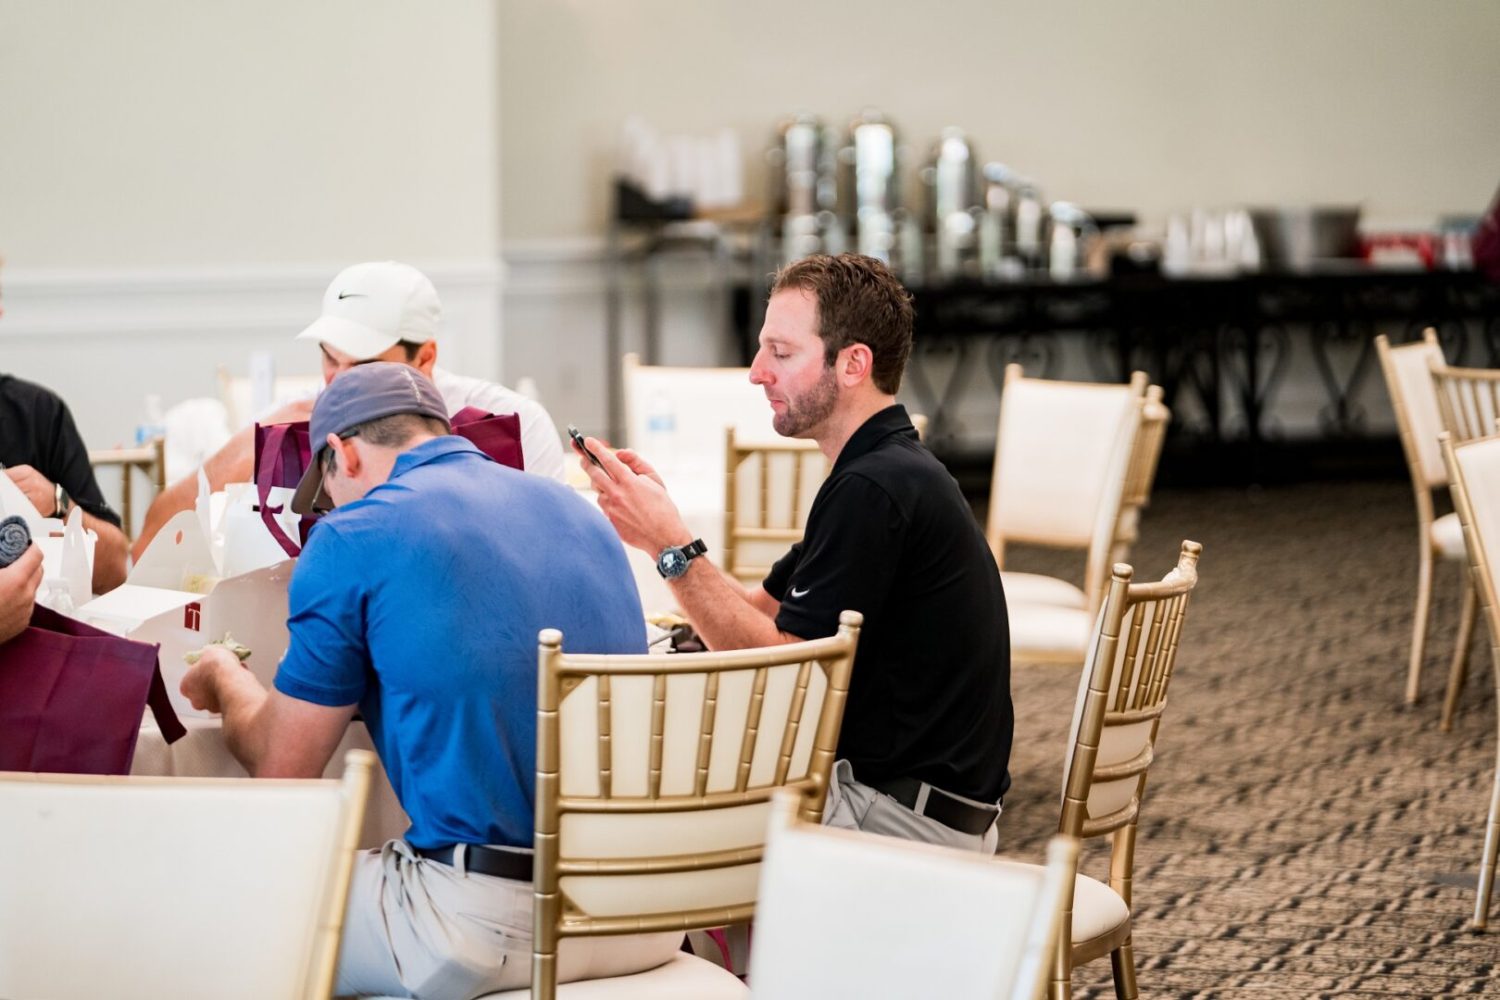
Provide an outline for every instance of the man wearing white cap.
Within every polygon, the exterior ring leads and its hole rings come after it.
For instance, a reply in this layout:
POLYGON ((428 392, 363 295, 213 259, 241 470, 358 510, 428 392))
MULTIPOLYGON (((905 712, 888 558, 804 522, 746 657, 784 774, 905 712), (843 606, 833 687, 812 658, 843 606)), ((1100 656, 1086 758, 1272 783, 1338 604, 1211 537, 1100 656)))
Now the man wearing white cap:
MULTIPOLYGON (((321 316, 296 337, 319 343, 325 384, 353 366, 374 361, 395 361, 421 371, 436 385, 450 416, 469 406, 494 414, 516 414, 520 419, 524 470, 562 482, 566 476, 561 441, 551 417, 539 403, 502 385, 456 374, 436 366, 437 346, 435 341, 441 322, 442 307, 431 281, 419 270, 395 261, 356 264, 342 271, 325 290, 321 316)), ((253 428, 237 432, 221 449, 202 464, 211 489, 220 490, 227 484, 253 479, 253 428)), ((165 489, 151 505, 132 553, 138 559, 160 528, 178 511, 193 509, 198 492, 197 471, 165 489)), ((261 422, 274 423, 307 420, 313 403, 307 399, 284 407, 261 422)))

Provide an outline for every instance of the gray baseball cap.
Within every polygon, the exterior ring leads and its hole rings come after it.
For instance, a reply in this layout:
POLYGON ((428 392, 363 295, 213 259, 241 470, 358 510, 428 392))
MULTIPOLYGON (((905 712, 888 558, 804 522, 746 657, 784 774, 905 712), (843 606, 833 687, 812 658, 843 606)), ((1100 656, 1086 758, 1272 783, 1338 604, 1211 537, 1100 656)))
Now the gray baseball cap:
POLYGON ((400 414, 412 414, 436 418, 450 427, 448 414, 441 395, 431 381, 419 371, 404 364, 385 362, 373 362, 358 365, 339 375, 324 389, 315 403, 310 422, 311 461, 296 489, 291 506, 295 513, 310 514, 322 486, 322 454, 327 448, 327 435, 344 436, 347 431, 369 421, 400 414))

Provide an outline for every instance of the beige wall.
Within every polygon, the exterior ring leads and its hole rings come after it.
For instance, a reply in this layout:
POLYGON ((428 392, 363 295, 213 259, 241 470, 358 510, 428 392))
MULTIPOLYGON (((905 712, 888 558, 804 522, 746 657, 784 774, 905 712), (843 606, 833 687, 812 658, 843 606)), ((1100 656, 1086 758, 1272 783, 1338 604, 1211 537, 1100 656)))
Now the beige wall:
POLYGON ((1367 217, 1406 220, 1483 208, 1500 179, 1500 3, 1403 0, 1135 0, 1128 2, 953 0, 921 5, 901 0, 761 0, 506 0, 501 7, 504 235, 507 241, 594 234, 602 231, 613 143, 622 117, 638 112, 663 131, 696 131, 731 125, 745 142, 753 196, 763 191, 759 155, 779 117, 804 107, 836 122, 870 104, 891 114, 920 158, 945 124, 966 127, 987 159, 999 159, 1042 181, 1048 195, 1098 207, 1128 207, 1153 217, 1196 204, 1365 201, 1367 217))
POLYGON ((54 268, 167 268, 309 261, 335 263, 385 255, 417 260, 493 260, 498 244, 498 124, 496 11, 492 0, 445 0, 433 4, 390 0, 258 0, 252 3, 134 0, 128 3, 0 0, 0 247, 15 270, 54 268))

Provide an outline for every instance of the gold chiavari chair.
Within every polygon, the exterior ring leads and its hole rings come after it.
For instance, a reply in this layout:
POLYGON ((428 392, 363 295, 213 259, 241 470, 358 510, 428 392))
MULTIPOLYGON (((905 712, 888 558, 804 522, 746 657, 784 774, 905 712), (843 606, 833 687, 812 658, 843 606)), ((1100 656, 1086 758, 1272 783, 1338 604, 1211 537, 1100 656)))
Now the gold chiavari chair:
MULTIPOLYGON (((726 430, 724 551, 723 570, 746 585, 759 584, 790 545, 802 539, 811 505, 831 466, 813 441, 787 438, 747 442, 731 427, 726 430)), ((909 415, 920 437, 924 436, 928 419, 922 414, 909 415)))
POLYGON ((280 780, 0 773, 0 992, 0 996, 84 1000, 155 1000, 162 997, 289 998, 312 1000, 330 997, 355 853, 375 756, 357 749, 347 754, 342 780, 280 780))
MULTIPOLYGON (((1486 437, 1493 433, 1496 419, 1500 416, 1500 370, 1467 368, 1447 365, 1439 351, 1428 358, 1430 384, 1436 399, 1441 422, 1441 430, 1449 435, 1455 444, 1486 437)), ((1440 726, 1445 731, 1449 731, 1466 678, 1469 646, 1476 618, 1477 596, 1472 578, 1464 589, 1458 643, 1451 666, 1440 726)), ((1464 559, 1463 536, 1456 545, 1449 541, 1448 548, 1457 551, 1457 558, 1464 559)), ((1435 335, 1429 331, 1429 336, 1435 345, 1435 335)))
MULTIPOLYGON (((563 654, 561 633, 547 629, 540 636, 533 978, 530 996, 543 1000, 555 997, 559 939, 575 936, 703 929, 748 921, 753 913, 772 792, 787 787, 799 794, 801 815, 811 823, 821 818, 862 617, 845 611, 836 637, 769 648, 710 653, 627 656, 563 654)), ((710 962, 693 958, 704 978, 696 997, 742 996, 740 980, 710 962)), ((583 983, 597 992, 616 984, 621 995, 656 996, 647 973, 583 983)), ((496 996, 525 996, 524 990, 496 996)))
POLYGON ((1132 444, 1119 516, 1117 520, 1110 559, 1111 564, 1129 561, 1132 548, 1139 536, 1139 525, 1142 512, 1149 503, 1172 412, 1163 401, 1164 389, 1158 385, 1150 385, 1147 389, 1138 430, 1132 444))
MULTIPOLYGON (((1434 562, 1440 558, 1456 562, 1462 568, 1465 596, 1450 677, 1462 672, 1474 620, 1473 597, 1465 569, 1462 533, 1456 513, 1435 516, 1433 491, 1446 488, 1449 479, 1436 441, 1444 426, 1430 366, 1444 360, 1435 332, 1429 328, 1421 341, 1392 347, 1384 334, 1375 339, 1377 354, 1388 390, 1412 484, 1418 521, 1418 582, 1405 699, 1408 705, 1417 704, 1430 620, 1434 562)), ((1445 707, 1442 726, 1447 729, 1451 718, 1445 707)))
POLYGON ((726 431, 724 561, 725 572, 746 584, 755 585, 765 578, 773 563, 803 536, 811 504, 830 469, 826 458, 813 441, 789 439, 748 443, 738 440, 733 426, 726 431))
POLYGON ((1111 836, 1110 872, 1107 884, 1079 873, 1068 900, 1068 912, 1053 968, 1052 997, 1057 1000, 1071 996, 1071 968, 1110 955, 1117 998, 1131 1000, 1137 996, 1132 940, 1133 870, 1138 814, 1167 698, 1189 597, 1198 582, 1199 543, 1184 540, 1176 567, 1158 583, 1131 584, 1132 568, 1123 564, 1114 567, 1082 675, 1072 723, 1071 752, 1064 771, 1064 792, 1058 834, 1081 839, 1111 836))
POLYGON ((986 533, 1002 575, 1011 621, 1011 648, 1014 662, 1078 664, 1084 659, 1090 629, 1101 602, 1116 537, 1132 452, 1138 435, 1147 388, 1147 375, 1136 371, 1127 384, 1085 383, 1026 378, 1019 364, 1007 365, 1000 415, 986 533), (1053 577, 1005 570, 1006 547, 1018 543, 1085 552, 1083 588, 1053 577))
POLYGON ((89 452, 89 461, 96 471, 105 467, 118 467, 121 471, 121 511, 122 527, 128 541, 133 537, 133 483, 135 470, 140 470, 146 477, 152 490, 148 502, 165 487, 165 443, 163 437, 155 437, 142 447, 123 449, 93 450, 89 452))
MULTIPOLYGON (((1440 439, 1442 453, 1448 469, 1453 500, 1462 525, 1474 585, 1492 636, 1500 636, 1500 602, 1497 598, 1496 584, 1500 574, 1496 561, 1500 556, 1500 435, 1476 438, 1461 442, 1445 432, 1440 439)), ((1493 886, 1497 855, 1500 850, 1500 746, 1497 746, 1497 765, 1488 813, 1472 924, 1477 929, 1485 929, 1493 886)), ((1500 684, 1500 644, 1492 640, 1493 669, 1500 684)))
POLYGON ((1037 1000, 1046 993, 1067 894, 1076 874, 1078 841, 1057 836, 1048 844, 1047 866, 1003 866, 974 853, 851 831, 829 829, 796 820, 796 795, 777 793, 760 886, 750 980, 757 995, 782 1000, 821 1000, 828 997, 941 997, 945 1000, 1037 1000))

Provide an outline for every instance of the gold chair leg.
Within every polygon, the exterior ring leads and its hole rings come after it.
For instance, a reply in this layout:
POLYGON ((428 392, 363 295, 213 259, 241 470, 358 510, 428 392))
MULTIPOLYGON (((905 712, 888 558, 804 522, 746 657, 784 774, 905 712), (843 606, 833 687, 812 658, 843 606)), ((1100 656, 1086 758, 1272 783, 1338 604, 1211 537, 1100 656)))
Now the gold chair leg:
POLYGON ((1466 680, 1468 657, 1477 611, 1478 598, 1466 565, 1464 569, 1464 593, 1457 642, 1449 673, 1449 678, 1440 725, 1441 732, 1450 732, 1460 696, 1466 680))
POLYGON ((1500 754, 1497 754, 1497 770, 1493 784, 1480 867, 1472 927, 1477 930, 1485 930, 1493 886, 1497 855, 1500 851, 1500 754))
POLYGON ((1115 974, 1115 996, 1122 1000, 1136 1000, 1140 996, 1136 987, 1136 950, 1128 937, 1123 944, 1110 953, 1110 966, 1115 974))
POLYGON ((1049 987, 1049 1000, 1071 1000, 1071 977, 1072 957, 1071 932, 1072 912, 1071 905, 1063 914, 1061 932, 1054 952, 1052 978, 1049 987))
POLYGON ((1119 1000, 1137 1000, 1138 994, 1133 955, 1133 941, 1129 937, 1121 946, 1110 954, 1116 995, 1119 1000))
POLYGON ((1413 626, 1413 640, 1405 698, 1406 705, 1417 705, 1420 692, 1420 677, 1425 649, 1425 640, 1429 617, 1432 589, 1433 555, 1430 542, 1424 537, 1420 550, 1418 586, 1413 626))

